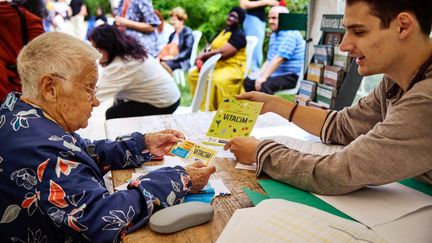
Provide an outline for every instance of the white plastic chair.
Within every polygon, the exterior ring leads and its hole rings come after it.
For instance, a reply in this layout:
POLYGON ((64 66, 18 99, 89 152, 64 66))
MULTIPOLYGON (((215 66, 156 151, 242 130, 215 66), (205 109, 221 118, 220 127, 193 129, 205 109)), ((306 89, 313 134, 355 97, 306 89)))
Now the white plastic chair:
POLYGON ((302 65, 299 77, 298 78, 297 82, 295 87, 291 89, 286 89, 275 92, 275 95, 279 94, 290 95, 296 95, 298 93, 300 86, 302 80, 304 80, 304 66, 302 65))
POLYGON ((220 59, 222 55, 220 54, 216 54, 211 57, 207 60, 203 64, 199 74, 197 85, 194 96, 193 98, 191 108, 192 106, 192 112, 197 112, 199 109, 201 105, 204 95, 205 90, 206 92, 205 111, 209 110, 210 95, 212 84, 212 76, 213 72, 216 62, 220 59))
MULTIPOLYGON (((191 53, 190 60, 189 60, 191 65, 189 66, 193 67, 197 54, 198 50, 198 46, 200 39, 202 35, 202 32, 198 30, 194 30, 192 33, 194 40, 191 53)), ((182 86, 183 88, 186 84, 184 71, 180 68, 179 69, 175 69, 173 72, 173 76, 176 82, 182 86)))
POLYGON ((256 46, 258 42, 258 38, 255 36, 246 36, 246 42, 247 40, 246 49, 246 63, 244 77, 245 79, 248 75, 252 64, 253 53, 256 46))

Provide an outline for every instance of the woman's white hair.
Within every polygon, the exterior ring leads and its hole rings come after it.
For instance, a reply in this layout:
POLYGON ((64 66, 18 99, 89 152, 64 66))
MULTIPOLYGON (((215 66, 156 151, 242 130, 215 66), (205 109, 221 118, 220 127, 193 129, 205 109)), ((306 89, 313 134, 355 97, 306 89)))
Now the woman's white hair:
POLYGON ((83 41, 64 33, 54 32, 51 32, 40 35, 23 48, 19 54, 17 60, 17 66, 21 81, 23 94, 29 98, 35 98, 38 94, 38 84, 40 79, 46 75, 57 74, 67 78, 76 77, 82 73, 90 65, 96 65, 96 61, 101 58, 101 54, 91 46, 83 41))

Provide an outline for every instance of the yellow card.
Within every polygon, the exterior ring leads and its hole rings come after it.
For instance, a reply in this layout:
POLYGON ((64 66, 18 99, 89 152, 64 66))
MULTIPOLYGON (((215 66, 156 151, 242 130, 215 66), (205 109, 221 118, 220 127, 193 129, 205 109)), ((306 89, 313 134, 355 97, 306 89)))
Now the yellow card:
POLYGON ((240 136, 249 136, 256 122, 257 117, 260 113, 263 103, 261 102, 256 102, 245 100, 238 100, 234 97, 227 98, 224 98, 219 107, 207 132, 208 141, 203 143, 210 144, 223 145, 232 138, 240 136))
POLYGON ((186 140, 180 139, 173 147, 170 151, 169 153, 172 155, 180 157, 190 161, 200 161, 204 163, 206 165, 208 165, 215 156, 217 152, 217 151, 202 145, 197 144, 193 142, 186 140))

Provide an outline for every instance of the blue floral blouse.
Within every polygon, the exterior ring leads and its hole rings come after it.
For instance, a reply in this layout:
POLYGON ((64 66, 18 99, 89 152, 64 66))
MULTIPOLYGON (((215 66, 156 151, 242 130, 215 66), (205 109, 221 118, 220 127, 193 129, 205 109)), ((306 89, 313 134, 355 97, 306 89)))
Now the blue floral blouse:
POLYGON ((67 132, 51 119, 39 108, 22 102, 17 93, 10 93, 0 108, 0 188, 1 192, 0 203, 0 242, 7 242, 112 242, 117 242, 126 234, 144 225, 155 208, 165 207, 182 202, 184 197, 190 189, 191 183, 189 176, 182 167, 164 168, 154 171, 131 182, 128 186, 128 190, 110 194, 105 187, 103 176, 108 170, 135 167, 150 159, 142 134, 136 133, 118 138, 114 141, 109 140, 91 141, 67 132))

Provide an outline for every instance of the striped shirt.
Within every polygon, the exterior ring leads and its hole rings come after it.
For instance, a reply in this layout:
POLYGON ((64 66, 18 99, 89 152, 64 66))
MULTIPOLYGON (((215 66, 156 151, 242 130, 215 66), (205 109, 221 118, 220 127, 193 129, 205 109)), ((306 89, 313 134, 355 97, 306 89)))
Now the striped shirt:
POLYGON ((334 154, 325 156, 301 153, 271 140, 264 140, 258 145, 256 158, 257 164, 257 175, 264 172, 274 179, 290 184, 305 190, 328 195, 338 195, 354 191, 369 185, 381 185, 406 179, 416 177, 432 185, 432 132, 431 128, 432 120, 432 67, 430 63, 425 73, 420 77, 418 82, 412 82, 412 87, 405 92, 393 81, 386 76, 374 91, 359 101, 357 105, 348 107, 341 111, 332 111, 328 114, 321 131, 320 137, 324 143, 334 143, 346 145, 344 149, 334 154))
POLYGON ((305 49, 305 42, 299 31, 284 30, 286 31, 282 31, 274 32, 271 34, 267 56, 267 62, 271 62, 274 57, 277 56, 283 57, 285 59, 283 63, 272 73, 271 77, 286 75, 291 74, 299 74, 304 63, 305 49))

